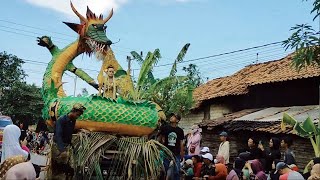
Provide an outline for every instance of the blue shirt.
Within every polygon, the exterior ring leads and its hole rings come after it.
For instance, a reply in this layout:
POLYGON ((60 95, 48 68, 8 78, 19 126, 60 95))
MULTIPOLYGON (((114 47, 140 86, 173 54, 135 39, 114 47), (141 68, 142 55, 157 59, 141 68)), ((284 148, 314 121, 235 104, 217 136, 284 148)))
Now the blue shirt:
POLYGON ((57 144, 59 151, 61 152, 65 151, 65 146, 71 144, 72 136, 74 130, 75 124, 76 121, 72 121, 68 116, 69 115, 65 115, 60 117, 59 117, 57 121, 56 120, 55 128, 54 139, 57 144))

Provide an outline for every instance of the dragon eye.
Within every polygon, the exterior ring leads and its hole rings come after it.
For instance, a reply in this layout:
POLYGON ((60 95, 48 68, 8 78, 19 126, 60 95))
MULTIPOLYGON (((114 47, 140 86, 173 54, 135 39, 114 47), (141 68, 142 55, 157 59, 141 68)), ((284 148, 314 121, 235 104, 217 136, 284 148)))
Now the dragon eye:
POLYGON ((94 24, 91 25, 96 29, 98 27, 94 24))

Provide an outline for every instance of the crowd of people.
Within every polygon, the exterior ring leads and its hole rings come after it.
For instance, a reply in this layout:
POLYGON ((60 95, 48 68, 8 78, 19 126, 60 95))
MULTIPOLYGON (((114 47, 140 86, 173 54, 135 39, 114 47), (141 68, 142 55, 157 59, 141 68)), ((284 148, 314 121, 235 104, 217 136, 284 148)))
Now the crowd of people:
POLYGON ((26 139, 25 140, 25 146, 29 148, 31 151, 33 153, 41 155, 47 155, 50 149, 50 147, 49 140, 52 138, 53 134, 48 132, 49 131, 42 131, 38 133, 34 132, 35 131, 28 130, 26 131, 22 130, 21 135, 22 140, 26 139))
MULTIPOLYGON (((172 152, 174 159, 164 158, 163 162, 164 168, 161 179, 170 180, 190 179, 225 180, 297 180, 303 179, 314 180, 320 180, 320 158, 314 158, 311 163, 307 166, 309 173, 301 174, 295 160, 295 155, 291 147, 293 143, 292 138, 286 137, 281 139, 275 138, 270 138, 268 147, 264 147, 261 142, 254 137, 250 137, 247 142, 247 148, 243 150, 239 150, 238 156, 234 159, 230 159, 230 143, 228 140, 228 133, 224 131, 219 134, 221 143, 216 145, 218 149, 218 153, 213 155, 209 147, 201 147, 201 129, 197 126, 192 126, 191 131, 186 137, 183 130, 177 125, 182 117, 176 114, 171 114, 168 124, 161 126, 157 138, 165 146, 172 152), (230 162, 233 162, 231 166, 230 162)), ((38 178, 41 171, 46 169, 30 162, 30 151, 39 154, 43 153, 49 147, 48 142, 52 135, 45 132, 41 132, 37 134, 29 130, 25 131, 14 125, 9 125, 4 129, 0 171, 0 180, 4 177, 35 177, 30 179, 38 178), (25 167, 24 170, 21 166, 25 167)), ((52 146, 52 166, 59 167, 63 167, 60 172, 52 168, 52 173, 60 177, 61 173, 64 173, 65 177, 73 177, 74 170, 70 162, 72 152, 71 143, 72 134, 76 120, 87 109, 82 105, 78 103, 73 106, 69 114, 62 116, 57 120, 55 128, 54 140, 52 146)))
POLYGON ((249 138, 247 144, 247 148, 242 150, 238 150, 238 155, 235 159, 230 159, 230 143, 228 140, 228 133, 223 131, 219 134, 221 143, 216 145, 218 152, 214 156, 208 147, 201 147, 201 129, 197 126, 192 126, 191 130, 186 137, 183 136, 184 132, 177 126, 182 117, 175 114, 171 114, 170 123, 160 129, 159 140, 174 153, 176 165, 172 162, 164 162, 165 171, 162 179, 170 180, 171 179, 178 179, 182 178, 187 179, 230 180, 301 180, 305 179, 312 180, 320 180, 320 159, 316 158, 308 165, 309 173, 304 174, 300 173, 295 159, 295 155, 291 147, 294 141, 289 137, 285 137, 281 139, 274 137, 269 139, 268 147, 264 147, 261 141, 254 137, 249 138))
POLYGON ((14 125, 9 125, 4 128, 3 135, 2 152, 1 156, 0 173, 0 179, 39 179, 41 171, 46 171, 48 167, 38 165, 31 162, 31 152, 28 143, 28 138, 31 138, 31 133, 29 132, 22 131, 18 126, 14 125))

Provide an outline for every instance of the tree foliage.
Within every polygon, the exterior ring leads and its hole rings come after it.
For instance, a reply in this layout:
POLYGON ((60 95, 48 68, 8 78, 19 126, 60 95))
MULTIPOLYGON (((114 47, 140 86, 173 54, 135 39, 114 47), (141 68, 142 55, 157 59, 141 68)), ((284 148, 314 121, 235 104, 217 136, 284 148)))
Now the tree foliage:
POLYGON ((10 116, 14 121, 18 121, 27 122, 27 124, 33 124, 41 118, 41 111, 43 106, 43 102, 41 96, 40 88, 35 85, 30 85, 23 81, 26 75, 22 68, 23 61, 17 57, 13 55, 4 52, 0 54, 0 91, 1 102, 0 105, 0 111, 2 114, 10 116))
POLYGON ((197 66, 198 65, 193 64, 189 64, 189 66, 187 67, 183 67, 183 72, 184 70, 187 74, 188 79, 189 83, 195 87, 197 87, 201 84, 203 83, 203 78, 202 80, 201 74, 197 66))
POLYGON ((184 45, 177 57, 173 62, 170 72, 167 77, 161 79, 157 79, 154 77, 152 72, 153 68, 160 59, 161 57, 160 52, 157 48, 152 54, 150 51, 144 60, 137 52, 131 52, 132 56, 141 64, 141 68, 140 73, 135 90, 136 99, 144 99, 153 101, 162 107, 164 111, 167 115, 172 112, 176 112, 182 114, 186 114, 192 106, 193 102, 192 93, 194 88, 200 85, 201 81, 200 73, 196 65, 192 64, 182 69, 188 74, 185 76, 177 76, 177 64, 182 62, 189 48, 190 44, 184 45))
POLYGON ((3 89, 11 87, 13 83, 18 81, 22 81, 26 75, 24 71, 22 69, 22 64, 25 62, 14 55, 8 54, 5 52, 0 52, 0 94, 1 96, 1 91, 3 91, 3 89))
POLYGON ((40 89, 35 84, 30 85, 25 82, 20 82, 18 81, 13 83, 12 87, 4 90, 4 94, 1 99, 0 107, 0 111, 4 114, 9 116, 16 121, 29 121, 30 124, 35 124, 41 117, 41 112, 43 105, 40 89))
MULTIPOLYGON (((319 58, 320 49, 319 45, 320 41, 320 31, 315 30, 313 27, 307 24, 298 24, 289 30, 294 32, 293 33, 287 40, 283 41, 283 46, 287 49, 294 49, 295 51, 295 55, 294 53, 292 64, 295 68, 299 70, 307 66, 311 65, 315 65, 320 66, 320 56, 319 58)), ((313 19, 314 21, 320 14, 320 0, 314 0, 313 7, 313 8, 310 13, 315 13, 315 15, 313 19)))

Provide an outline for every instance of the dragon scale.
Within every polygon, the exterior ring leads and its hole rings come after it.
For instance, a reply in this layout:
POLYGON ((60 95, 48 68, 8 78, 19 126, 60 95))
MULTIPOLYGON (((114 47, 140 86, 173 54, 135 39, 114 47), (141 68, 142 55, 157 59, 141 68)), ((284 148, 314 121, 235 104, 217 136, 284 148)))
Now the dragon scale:
MULTIPOLYGON (((76 123, 76 129, 86 129, 92 131, 105 131, 125 135, 138 136, 147 135, 153 132, 161 118, 165 117, 163 113, 155 103, 148 101, 142 101, 136 102, 125 100, 120 97, 116 100, 95 95, 84 97, 78 97, 66 96, 63 88, 62 77, 66 69, 97 89, 98 85, 95 80, 82 70, 77 68, 72 62, 74 58, 83 53, 91 54, 95 53, 104 58, 104 65, 113 62, 117 67, 117 69, 122 70, 121 66, 117 62, 110 47, 112 43, 106 36, 104 24, 112 17, 113 10, 105 20, 101 14, 98 18, 88 7, 87 10, 86 19, 75 10, 71 2, 71 7, 74 12, 80 19, 81 24, 64 23, 79 34, 79 38, 64 49, 60 49, 52 43, 51 38, 44 36, 38 39, 38 45, 46 47, 50 51, 52 58, 48 65, 44 74, 42 88, 42 96, 45 103, 45 106, 42 112, 43 117, 49 126, 53 126, 59 116, 69 113, 74 103, 81 103, 87 108, 82 116, 80 116, 76 123)), ((128 76, 124 74, 122 88, 124 92, 128 92, 132 90, 132 80, 128 83, 128 76)), ((97 78, 101 80, 101 72, 97 78)))

